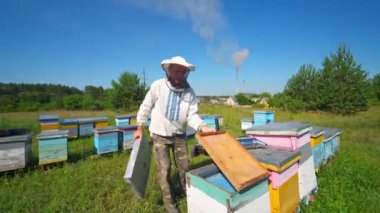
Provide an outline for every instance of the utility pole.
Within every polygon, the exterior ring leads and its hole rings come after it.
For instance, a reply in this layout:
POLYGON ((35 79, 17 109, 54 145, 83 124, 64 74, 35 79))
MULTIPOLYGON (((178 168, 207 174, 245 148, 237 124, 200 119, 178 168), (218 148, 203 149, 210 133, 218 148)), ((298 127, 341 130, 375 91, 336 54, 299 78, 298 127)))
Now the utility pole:
POLYGON ((145 68, 143 68, 143 82, 144 90, 146 87, 146 83, 145 72, 145 68))

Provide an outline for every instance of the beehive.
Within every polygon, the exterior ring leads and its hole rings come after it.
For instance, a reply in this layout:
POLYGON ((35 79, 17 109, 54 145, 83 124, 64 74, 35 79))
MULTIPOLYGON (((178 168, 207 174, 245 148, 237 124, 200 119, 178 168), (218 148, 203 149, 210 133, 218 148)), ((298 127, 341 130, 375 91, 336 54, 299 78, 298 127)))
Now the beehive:
POLYGON ((68 134, 68 130, 54 130, 50 131, 44 131, 37 135, 38 140, 39 140, 38 144, 39 152, 39 165, 43 165, 53 163, 65 161, 68 159, 68 147, 67 142, 68 134))
POLYGON ((1 129, 0 132, 0 172, 5 171, 25 168, 29 163, 31 158, 32 152, 31 142, 32 140, 32 134, 26 129, 1 129))

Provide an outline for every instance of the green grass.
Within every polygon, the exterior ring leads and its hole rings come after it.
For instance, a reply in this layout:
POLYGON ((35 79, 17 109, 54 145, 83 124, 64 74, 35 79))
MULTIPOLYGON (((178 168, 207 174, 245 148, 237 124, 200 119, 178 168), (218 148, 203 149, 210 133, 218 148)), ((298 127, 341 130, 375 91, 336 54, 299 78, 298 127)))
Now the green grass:
MULTIPOLYGON (((156 182, 156 167, 153 157, 151 167, 146 198, 142 200, 137 199, 123 179, 130 152, 126 151, 103 156, 97 156, 93 146, 93 137, 69 140, 69 160, 64 163, 54 164, 43 167, 38 166, 38 153, 37 140, 33 138, 33 155, 32 164, 24 170, 13 171, 0 173, 0 212, 136 212, 165 212, 162 202, 159 188, 156 182)), ((368 111, 352 116, 343 116, 318 112, 294 113, 279 111, 274 112, 276 121, 306 121, 316 125, 341 128, 344 132, 341 137, 341 150, 329 163, 322 167, 317 175, 319 190, 316 196, 315 202, 308 206, 301 205, 301 212, 377 212, 380 207, 380 155, 380 107, 373 107, 368 111)), ((109 116, 110 125, 114 125, 115 112, 105 111, 77 111, 73 112, 63 111, 51 112, 9 113, 0 113, 0 128, 28 128, 36 135, 39 131, 37 120, 39 114, 56 114, 64 117, 109 116)), ((200 113, 220 114, 224 115, 224 129, 236 137, 244 134, 240 129, 240 118, 252 116, 252 108, 236 108, 201 104, 200 113)), ((191 168, 195 169, 212 161, 206 156, 202 155, 191 159, 191 168)), ((178 202, 181 210, 186 211, 186 198, 178 197, 178 202)), ((192 138, 189 142, 189 150, 196 141, 192 138)), ((176 170, 172 169, 174 180, 176 170)), ((178 181, 175 183, 178 190, 178 181)))

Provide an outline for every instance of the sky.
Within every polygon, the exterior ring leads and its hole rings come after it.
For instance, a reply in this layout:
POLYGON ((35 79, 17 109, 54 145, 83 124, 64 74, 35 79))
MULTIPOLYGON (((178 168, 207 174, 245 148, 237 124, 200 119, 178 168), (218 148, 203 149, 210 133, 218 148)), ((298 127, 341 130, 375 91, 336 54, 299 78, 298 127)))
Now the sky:
POLYGON ((336 52, 339 45, 344 44, 349 48, 358 64, 372 77, 380 72, 380 0, 237 0, 231 1, 211 0, 24 0, 0 0, 0 83, 51 83, 72 86, 82 89, 87 85, 100 86, 110 89, 112 80, 117 80, 124 71, 136 73, 143 81, 145 75, 147 85, 165 76, 160 65, 161 61, 178 55, 196 66, 196 71, 189 74, 188 81, 198 95, 232 95, 238 92, 256 93, 269 92, 273 94, 282 91, 288 79, 295 75, 303 64, 312 64, 318 69, 322 68, 323 59, 336 52))

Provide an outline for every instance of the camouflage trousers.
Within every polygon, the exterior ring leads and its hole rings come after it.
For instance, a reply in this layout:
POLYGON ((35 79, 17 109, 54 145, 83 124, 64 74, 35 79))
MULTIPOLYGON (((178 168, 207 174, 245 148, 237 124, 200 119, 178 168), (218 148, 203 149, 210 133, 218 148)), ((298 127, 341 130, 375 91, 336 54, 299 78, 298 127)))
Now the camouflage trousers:
POLYGON ((174 155, 175 163, 179 172, 180 184, 184 194, 186 185, 185 178, 185 174, 188 170, 188 158, 186 140, 186 134, 169 137, 165 137, 154 134, 153 137, 155 157, 158 169, 157 176, 158 176, 158 180, 162 193, 164 205, 168 212, 179 212, 179 211, 174 202, 173 198, 173 194, 171 190, 172 184, 170 179, 171 169, 171 165, 170 150, 172 150, 174 155))

